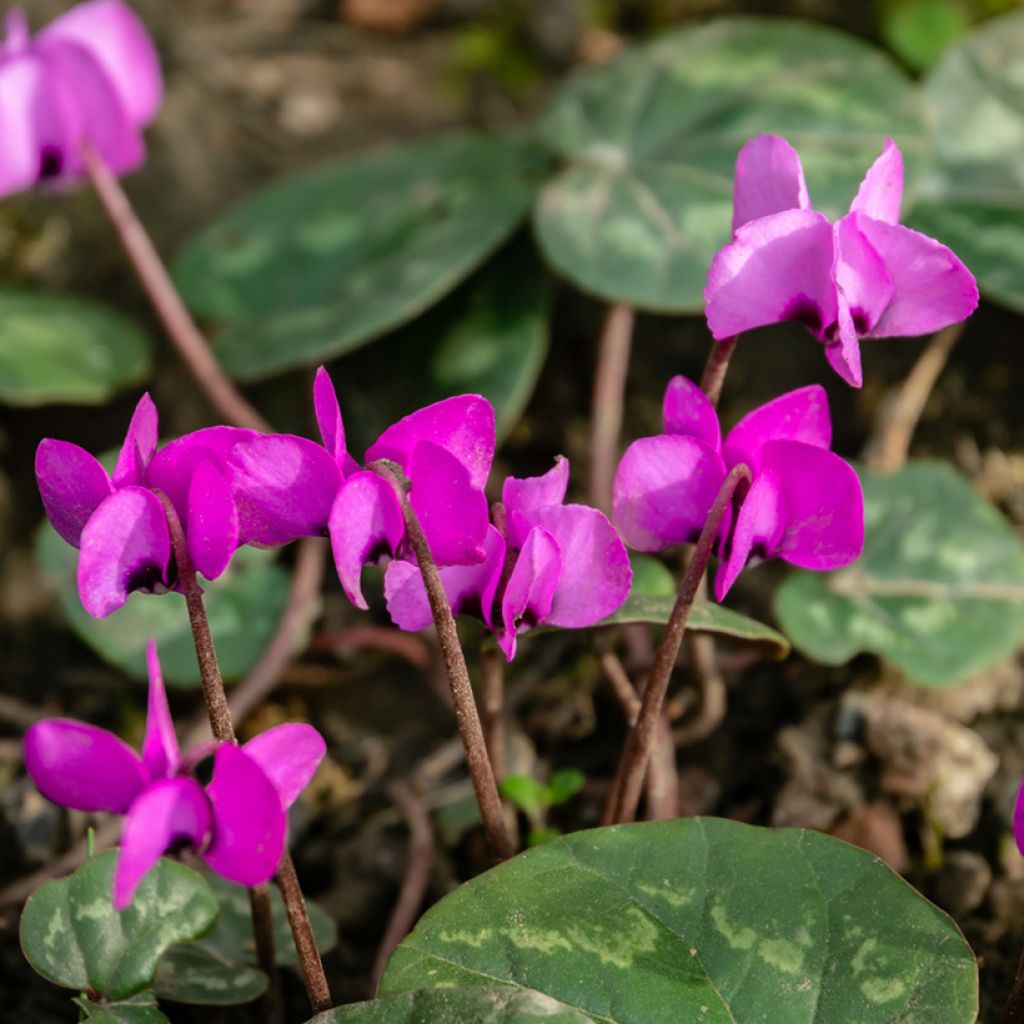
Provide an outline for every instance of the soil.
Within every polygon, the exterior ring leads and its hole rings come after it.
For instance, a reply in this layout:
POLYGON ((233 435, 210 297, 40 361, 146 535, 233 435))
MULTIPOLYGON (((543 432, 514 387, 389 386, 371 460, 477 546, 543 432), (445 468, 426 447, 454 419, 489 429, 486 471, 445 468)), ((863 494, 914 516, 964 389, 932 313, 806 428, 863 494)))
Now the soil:
MULTIPOLYGON (((723 644, 718 653, 728 688, 729 716, 709 738, 679 750, 682 809, 759 823, 821 827, 874 850, 957 918, 981 963, 983 1022, 997 1022, 1024 939, 1024 863, 1007 839, 1024 758, 1024 665, 1016 658, 938 696, 915 690, 866 656, 838 670, 814 666, 795 654, 779 664, 723 644), (996 755, 991 778, 982 770, 936 840, 931 782, 953 734, 996 755)), ((494 5, 481 0, 448 0, 397 36, 345 24, 328 0, 140 0, 136 5, 155 33, 168 69, 168 102, 150 137, 150 162, 126 184, 159 247, 168 253, 230 202, 268 180, 331 156, 462 126, 505 128, 527 120, 579 50, 580 38, 537 26, 530 4, 523 3, 524 44, 537 76, 517 91, 482 74, 459 74, 456 53, 464 26, 493 17, 494 5)), ((403 654, 344 645, 358 618, 331 579, 311 644, 247 727, 253 731, 286 717, 308 719, 328 737, 330 758, 292 821, 292 848, 306 892, 339 923, 340 943, 325 959, 333 994, 341 1002, 367 998, 372 962, 401 880, 407 854, 407 829, 386 793, 392 779, 428 777, 438 843, 425 906, 487 866, 482 837, 464 822, 469 793, 429 641, 411 640, 403 654)), ((0 409, 0 572, 0 886, 37 869, 83 834, 86 819, 50 808, 23 777, 18 746, 23 706, 137 730, 140 691, 70 634, 30 558, 31 535, 41 519, 31 464, 40 436, 67 437, 97 452, 118 443, 136 396, 128 393, 103 408, 0 409)), ((912 452, 952 461, 1018 525, 1024 525, 1024 423, 1015 386, 1021 320, 983 303, 930 397, 912 452)), ((517 710, 516 770, 539 773, 570 766, 584 770, 588 784, 550 823, 567 830, 595 825, 623 729, 620 711, 602 682, 594 653, 575 638, 552 634, 528 643, 510 675, 510 701, 517 710)), ((79 193, 60 197, 22 197, 0 204, 0 277, 15 282, 73 291, 116 304, 161 336, 91 196, 79 193)), ((556 298, 551 356, 530 407, 499 456, 499 470, 542 471, 557 450, 572 458, 578 490, 585 479, 588 404, 601 306, 563 285, 556 298)), ((904 377, 921 348, 916 342, 875 343, 866 350, 864 391, 835 387, 815 346, 793 342, 779 361, 781 333, 767 332, 735 358, 721 408, 726 422, 781 391, 818 379, 830 389, 838 451, 853 455, 865 444, 884 394, 904 377)), ((702 320, 639 317, 623 436, 654 432, 665 379, 675 372, 698 376, 708 347, 702 320)), ((636 34, 661 21, 734 11, 803 14, 870 35, 868 6, 830 2, 642 2, 622 3, 617 29, 636 34)), ((17 904, 0 908, 0 1002, 5 1020, 47 1023, 73 1019, 67 995, 36 976, 19 954, 17 904)), ((165 345, 151 384, 168 435, 199 427, 210 415, 165 345)), ((742 577, 733 604, 766 618, 779 570, 765 567, 742 577)), ((303 420, 288 403, 307 386, 304 375, 253 391, 272 416, 303 420)), ((252 1007, 213 1012, 168 1006, 172 1021, 255 1021, 252 1007)), ((683 670, 672 695, 682 723, 693 711, 690 672, 683 670)), ((285 981, 290 1020, 304 1019, 304 992, 291 976, 285 981)), ((28 0, 29 17, 39 25, 66 4, 28 0)), ((194 693, 171 695, 180 721, 197 709, 194 693)))

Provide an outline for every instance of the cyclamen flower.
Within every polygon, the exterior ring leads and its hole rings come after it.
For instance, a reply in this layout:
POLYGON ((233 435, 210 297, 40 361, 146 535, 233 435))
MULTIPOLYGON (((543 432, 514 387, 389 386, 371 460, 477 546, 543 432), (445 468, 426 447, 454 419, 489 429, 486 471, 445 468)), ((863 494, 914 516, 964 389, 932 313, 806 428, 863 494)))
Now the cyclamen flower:
POLYGON ((155 47, 135 13, 120 0, 94 0, 72 8, 31 39, 22 9, 13 7, 6 15, 6 39, 0 49, 0 196, 44 182, 71 182, 85 176, 82 149, 88 143, 115 173, 125 173, 140 165, 146 153, 141 129, 155 117, 163 97, 162 75, 155 47))
POLYGON ((148 393, 138 403, 111 477, 96 458, 74 443, 47 438, 37 448, 35 471, 45 511, 60 537, 79 550, 78 587, 84 608, 97 619, 117 610, 134 590, 161 592, 176 584, 176 574, 165 510, 154 489, 165 492, 179 516, 196 569, 210 581, 222 574, 237 547, 243 544, 268 547, 284 544, 307 534, 326 533, 329 510, 341 480, 333 460, 315 442, 299 437, 228 427, 207 428, 178 439, 157 452, 158 413, 148 393))
POLYGON ((851 466, 829 450, 832 429, 826 395, 816 384, 780 396, 741 419, 722 442, 717 413, 701 389, 680 375, 670 381, 663 404, 665 434, 639 439, 629 446, 619 465, 614 482, 613 518, 627 544, 647 552, 697 540, 728 470, 744 462, 753 474, 750 489, 738 490, 722 526, 717 548, 724 561, 715 578, 715 596, 722 600, 746 564, 775 556, 805 569, 834 570, 854 562, 863 548, 864 512, 861 485, 851 466))
POLYGON ((165 851, 186 841, 212 870, 231 881, 248 886, 264 883, 276 874, 285 845, 288 809, 311 779, 326 750, 322 736, 308 724, 290 723, 274 727, 239 747, 231 743, 207 744, 182 758, 169 711, 155 646, 151 640, 147 652, 149 668, 148 714, 141 756, 112 732, 70 719, 46 719, 30 727, 24 741, 25 767, 41 793, 56 804, 85 812, 103 811, 126 815, 118 860, 113 879, 113 901, 119 911, 128 906, 139 883, 165 851), (205 788, 193 775, 199 764, 212 753, 214 774, 205 788))
MULTIPOLYGON (((631 575, 628 554, 613 526, 599 510, 576 504, 563 504, 569 477, 569 460, 559 457, 553 469, 542 476, 524 479, 506 478, 502 494, 504 532, 494 525, 488 525, 483 562, 473 565, 452 565, 438 570, 453 613, 473 614, 483 619, 509 661, 514 659, 518 635, 542 624, 578 629, 595 624, 619 608, 629 594, 631 575)), ((385 592, 390 618, 402 629, 417 632, 433 622, 419 566, 408 560, 393 560, 385 573, 385 592)))
POLYGON ((847 214, 834 224, 811 207, 799 156, 783 138, 763 134, 745 143, 738 156, 734 184, 733 240, 712 261, 704 294, 708 325, 715 340, 724 340, 754 328, 784 321, 802 322, 823 345, 829 362, 844 380, 857 387, 862 385, 860 338, 923 335, 963 320, 977 308, 978 290, 974 277, 952 251, 935 240, 899 224, 904 178, 902 155, 892 139, 887 140, 882 154, 870 167, 847 214))
MULTIPOLYGON (((401 466, 410 483, 409 500, 421 523, 435 561, 440 565, 475 564, 487 558, 488 509, 484 489, 493 459, 495 443, 495 417, 490 403, 479 395, 460 395, 434 403, 409 415, 387 429, 366 451, 366 463, 385 458, 401 466)), ((333 384, 324 367, 319 368, 314 385, 314 404, 324 446, 334 459, 343 478, 330 511, 329 528, 336 568, 345 593, 358 608, 368 608, 360 586, 362 567, 383 557, 401 555, 407 546, 401 505, 390 482, 371 470, 363 470, 347 451, 341 414, 333 384)))

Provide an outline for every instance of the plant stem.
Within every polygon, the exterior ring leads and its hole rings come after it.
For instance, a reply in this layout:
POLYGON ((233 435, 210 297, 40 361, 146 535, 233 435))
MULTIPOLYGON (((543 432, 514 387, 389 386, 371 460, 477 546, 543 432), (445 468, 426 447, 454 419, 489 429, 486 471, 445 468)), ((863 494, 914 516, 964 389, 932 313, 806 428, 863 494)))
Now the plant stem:
POLYGON ((383 458, 366 467, 381 476, 391 484, 402 508, 405 528, 423 578, 445 666, 458 728, 464 746, 469 771, 492 854, 498 862, 515 854, 515 845, 507 827, 473 692, 464 654, 458 636, 454 619, 440 576, 418 517, 408 498, 408 482, 400 466, 383 458))
POLYGON ((591 454, 591 497, 593 505, 606 512, 610 511, 615 468, 618 458, 618 447, 623 414, 624 396, 635 316, 633 308, 620 302, 609 307, 599 344, 592 403, 590 448, 591 454))
POLYGON ((271 899, 269 885, 263 884, 249 888, 250 909, 256 946, 257 962, 260 969, 268 976, 268 987, 263 999, 264 1017, 271 1024, 278 1024, 281 1018, 280 980, 276 968, 271 899))
POLYGON ((701 388, 708 397, 713 407, 717 405, 719 400, 731 357, 738 341, 739 335, 719 341, 714 341, 705 366, 700 384, 701 388))
POLYGON ((720 488, 680 583, 677 599, 657 652, 654 666, 642 699, 640 713, 626 743, 620 763, 612 798, 606 807, 603 822, 607 824, 634 820, 669 681, 675 664, 691 610, 718 535, 724 513, 741 481, 750 482, 750 469, 743 463, 731 469, 720 488))
POLYGON ((1024 1024, 1024 954, 1021 955, 1002 1018, 1002 1024, 1024 1024))
POLYGON ((314 1013, 321 1013, 332 1008, 332 1000, 303 894, 298 880, 290 853, 286 847, 276 877, 277 884, 281 892, 298 957, 300 969, 314 1013))
POLYGON ((267 432, 270 425, 242 395, 217 361, 186 307, 152 241, 137 216, 118 180, 97 152, 88 143, 82 147, 83 162, 92 185, 135 271, 164 327, 193 378, 220 414, 232 424, 267 432))

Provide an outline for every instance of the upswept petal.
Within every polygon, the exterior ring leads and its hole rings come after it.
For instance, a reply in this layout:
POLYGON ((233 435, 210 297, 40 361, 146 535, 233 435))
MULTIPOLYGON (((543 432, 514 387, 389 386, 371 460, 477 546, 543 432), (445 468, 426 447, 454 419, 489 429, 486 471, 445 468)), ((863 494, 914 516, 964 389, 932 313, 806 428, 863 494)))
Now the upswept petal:
POLYGON ((894 280, 883 259, 860 228, 867 218, 856 215, 848 215, 838 221, 834 227, 836 259, 833 270, 839 291, 840 302, 845 299, 858 334, 867 334, 884 312, 894 294, 894 280))
POLYGON ((142 486, 145 482, 145 471, 155 453, 158 441, 158 411, 148 392, 143 394, 136 406, 117 460, 113 476, 115 486, 137 485, 142 486))
POLYGON ((564 500, 568 484, 570 469, 569 461, 563 456, 556 456, 554 467, 541 476, 525 478, 506 477, 502 490, 502 501, 506 514, 509 544, 516 549, 522 547, 529 528, 523 527, 519 521, 522 514, 546 505, 561 504, 564 500))
POLYGON ((41 794, 56 804, 80 811, 104 811, 123 814, 148 782, 147 774, 140 756, 121 739, 109 731, 71 719, 45 719, 29 727, 24 738, 24 761, 26 769, 41 794))
POLYGON ((210 807, 202 788, 193 778, 179 777, 161 779, 151 784, 135 799, 127 813, 121 838, 119 854, 113 880, 113 899, 115 908, 121 912, 130 904, 139 884, 165 851, 177 841, 186 840, 197 850, 201 849, 210 833, 211 823, 210 807))
POLYGON ((716 600, 722 601, 743 569, 753 557, 769 558, 784 528, 781 494, 778 482, 772 474, 761 474, 755 478, 736 516, 735 523, 727 543, 727 554, 715 575, 714 590, 716 600))
POLYGON ((433 556, 438 565, 466 565, 481 561, 484 555, 482 546, 489 522, 489 511, 486 498, 481 487, 475 484, 467 467, 448 450, 430 441, 421 441, 416 445, 406 469, 410 481, 409 500, 419 519, 433 556))
POLYGON ((359 471, 345 480, 334 499, 329 518, 329 531, 336 569, 345 594, 355 606, 365 611, 368 606, 361 590, 362 566, 376 561, 382 554, 395 554, 405 534, 402 511, 391 484, 376 474, 368 471, 359 471))
POLYGON ((239 514, 228 483, 223 474, 210 461, 202 460, 195 469, 189 489, 187 518, 185 527, 188 547, 196 569, 208 580, 215 580, 224 572, 239 544, 239 514))
POLYGON ((95 618, 103 618, 123 605, 129 593, 139 589, 147 590, 166 585, 171 546, 164 508, 158 498, 151 491, 136 487, 126 487, 109 496, 92 515, 82 532, 77 578, 80 597, 84 608, 95 618))
POLYGON ((495 416, 491 404, 480 395, 460 395, 432 404, 405 417, 387 429, 367 451, 366 462, 384 458, 397 462, 409 473, 410 461, 419 442, 427 441, 446 450, 468 470, 471 486, 482 490, 489 474, 495 447, 495 416))
POLYGON ((71 42, 87 50, 109 78, 121 104, 136 126, 148 123, 156 114, 163 99, 163 85, 159 59, 154 45, 142 23, 130 8, 119 0, 93 0, 77 5, 53 21, 39 36, 40 43, 52 41, 71 42))
POLYGON ((0 154, 0 197, 32 187, 39 181, 42 158, 45 146, 54 147, 54 153, 62 153, 64 146, 64 125, 56 95, 42 62, 32 54, 9 57, 0 62, 0 122, 3 126, 3 148, 0 154))
POLYGON ((224 878, 242 885, 253 886, 268 881, 277 871, 285 845, 287 820, 280 795, 272 782, 253 758, 240 748, 231 744, 221 744, 215 755, 213 777, 206 790, 212 813, 212 839, 202 858, 207 865, 224 878))
POLYGON ((758 327, 784 321, 801 322, 820 339, 836 317, 836 287, 832 277, 834 246, 832 226, 824 215, 811 210, 790 210, 753 220, 739 228, 732 243, 724 247, 713 259, 704 293, 707 322, 714 338, 719 341, 758 327))
POLYGON ((837 323, 833 337, 826 341, 824 345, 826 357, 829 363, 844 381, 854 387, 860 388, 863 383, 862 363, 859 334, 849 306, 841 290, 838 297, 838 306, 837 323))
POLYGON ((875 160, 867 172, 850 207, 850 212, 859 212, 870 218, 892 224, 899 223, 904 184, 904 169, 901 151, 892 138, 887 138, 882 154, 875 160))
POLYGON ((716 410, 702 389, 684 376, 678 375, 670 379, 663 401, 663 421, 665 434, 695 437, 704 442, 715 451, 721 448, 720 426, 716 410))
POLYGON ((627 552, 617 532, 602 512, 586 506, 571 504, 547 506, 530 513, 532 524, 545 530, 555 539, 560 552, 561 570, 551 609, 545 619, 547 623, 566 628, 582 628, 593 624, 615 611, 628 597, 631 579, 631 570, 627 552))
POLYGON ((146 729, 142 746, 142 759, 151 781, 175 774, 180 762, 180 750, 169 708, 155 641, 151 638, 147 643, 147 665, 149 685, 148 693, 146 729))
MULTIPOLYGON (((498 644, 508 661, 512 661, 516 652, 518 634, 538 625, 550 615, 562 570, 562 561, 558 544, 552 534, 541 527, 533 527, 529 532, 518 556, 502 597, 502 619, 500 628, 496 631, 498 644)), ((558 505, 549 507, 563 508, 558 505)))
POLYGON ((320 733, 310 725, 302 723, 286 723, 267 730, 245 743, 242 749, 263 771, 279 793, 284 809, 290 807, 313 777, 326 751, 326 745, 320 733))
POLYGON ((109 476, 97 459, 78 445, 45 437, 36 449, 35 472, 44 510, 57 533, 72 546, 79 547, 82 531, 89 519, 103 501, 112 494, 113 489, 109 476))
POLYGON ((894 289, 890 302, 867 335, 871 337, 916 336, 929 333, 966 319, 978 305, 978 289, 974 276, 950 249, 933 239, 904 226, 888 224, 857 215, 857 225, 883 260, 893 280, 894 289))
POLYGON ((750 139, 741 149, 737 157, 733 193, 733 232, 748 222, 768 215, 792 209, 809 209, 811 205, 799 156, 786 140, 776 135, 764 134, 750 139))
POLYGON ((792 440, 827 449, 831 446, 832 428, 827 394, 821 386, 814 384, 783 394, 750 412, 738 422, 726 436, 723 449, 726 466, 731 467, 745 462, 755 476, 760 470, 762 449, 766 443, 775 440, 792 440))
POLYGON ((695 540, 703 527, 726 473, 725 467, 718 452, 694 437, 658 435, 634 441, 626 451, 616 471, 613 488, 613 519, 626 543, 638 551, 654 551, 695 540))
POLYGON ((344 428, 340 407, 332 380, 325 367, 320 366, 316 373, 313 392, 315 414, 324 446, 333 457, 342 469, 347 452, 344 428))

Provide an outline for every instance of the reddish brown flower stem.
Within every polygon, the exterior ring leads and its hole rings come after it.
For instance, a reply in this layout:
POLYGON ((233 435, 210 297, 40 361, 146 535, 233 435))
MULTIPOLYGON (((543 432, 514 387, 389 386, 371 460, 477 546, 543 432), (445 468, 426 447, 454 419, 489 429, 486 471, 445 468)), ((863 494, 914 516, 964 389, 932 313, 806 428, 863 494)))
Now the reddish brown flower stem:
POLYGON ((714 341, 703 372, 700 384, 701 388, 707 396, 713 407, 717 407, 732 354, 739 339, 739 335, 719 341, 714 341))
POLYGON ((401 505, 407 535, 422 575, 440 645, 454 707, 457 725, 466 755, 468 768, 492 854, 496 861, 508 859, 515 853, 515 845, 506 823, 463 651, 459 640, 455 622, 440 576, 418 517, 408 498, 408 482, 401 468, 389 460, 381 459, 367 467, 390 483, 401 505))
POLYGON ((627 739, 611 796, 605 808, 603 823, 608 824, 633 821, 635 817, 670 678, 675 664, 691 610, 709 561, 725 512, 739 483, 751 480, 750 470, 744 463, 731 469, 719 490, 680 584, 677 598, 656 655, 655 661, 636 722, 627 739))
POLYGON ((332 999, 305 901, 290 853, 286 847, 275 879, 282 895, 298 958, 300 969, 311 1005, 314 1013, 322 1013, 332 1008, 332 999))

